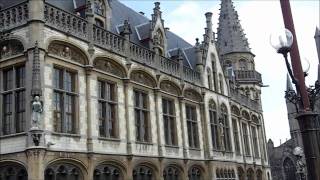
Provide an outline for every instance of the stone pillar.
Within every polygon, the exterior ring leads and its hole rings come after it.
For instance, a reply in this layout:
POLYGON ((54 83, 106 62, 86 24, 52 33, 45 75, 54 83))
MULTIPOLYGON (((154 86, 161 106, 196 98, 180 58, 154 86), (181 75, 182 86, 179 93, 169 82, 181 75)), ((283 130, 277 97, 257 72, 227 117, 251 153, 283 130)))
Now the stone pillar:
POLYGON ((45 162, 44 164, 45 149, 39 148, 31 148, 26 151, 27 160, 27 164, 28 180, 44 180, 45 162))
POLYGON ((200 102, 200 112, 201 118, 200 116, 201 122, 202 132, 203 136, 203 140, 204 156, 206 159, 210 158, 209 156, 210 154, 208 133, 208 122, 206 114, 207 110, 205 106, 205 92, 203 92, 202 95, 202 102, 200 102))
POLYGON ((161 128, 160 124, 161 125, 160 119, 161 119, 159 112, 159 105, 160 89, 158 88, 154 90, 154 94, 155 110, 157 126, 157 137, 158 151, 158 155, 160 158, 163 157, 163 153, 162 148, 163 148, 163 144, 161 140, 161 131, 160 126, 161 128))
POLYGON ((86 82, 86 102, 87 104, 86 108, 87 114, 87 151, 89 152, 93 152, 92 128, 91 115, 91 80, 91 75, 93 67, 92 66, 88 66, 85 68, 86 82))
POLYGON ((126 126, 126 131, 127 147, 127 153, 128 155, 132 155, 132 143, 130 135, 131 133, 130 125, 129 121, 130 117, 129 108, 129 96, 128 98, 129 89, 130 79, 126 79, 123 81, 124 87, 124 95, 125 95, 124 99, 125 103, 125 107, 126 111, 125 110, 126 126))
POLYGON ((185 126, 185 122, 183 117, 184 113, 183 109, 184 101, 185 101, 183 96, 182 96, 180 97, 179 98, 180 117, 181 127, 182 138, 183 154, 183 156, 185 159, 188 158, 187 142, 186 141, 185 126))

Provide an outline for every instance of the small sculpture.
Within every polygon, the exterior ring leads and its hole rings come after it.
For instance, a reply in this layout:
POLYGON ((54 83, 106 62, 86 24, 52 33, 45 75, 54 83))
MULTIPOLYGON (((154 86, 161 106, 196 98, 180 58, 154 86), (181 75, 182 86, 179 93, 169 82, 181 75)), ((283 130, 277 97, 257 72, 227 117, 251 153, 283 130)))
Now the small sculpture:
POLYGON ((219 132, 220 138, 221 148, 223 151, 225 146, 224 143, 224 126, 222 122, 222 120, 220 117, 219 126, 219 132))
POLYGON ((305 180, 306 165, 303 160, 303 153, 304 155, 302 148, 300 147, 296 147, 293 152, 293 153, 297 158, 296 164, 297 174, 299 174, 300 178, 300 180, 305 180))
POLYGON ((42 102, 41 104, 39 96, 35 96, 33 101, 32 104, 32 128, 35 129, 39 129, 40 127, 41 114, 43 110, 42 107, 42 102))

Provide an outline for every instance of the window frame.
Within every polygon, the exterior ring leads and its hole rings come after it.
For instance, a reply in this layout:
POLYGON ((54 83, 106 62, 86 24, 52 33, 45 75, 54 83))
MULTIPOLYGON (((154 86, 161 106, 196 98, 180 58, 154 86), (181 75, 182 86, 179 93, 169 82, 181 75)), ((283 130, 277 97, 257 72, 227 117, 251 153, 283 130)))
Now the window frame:
POLYGON ((200 134, 199 129, 198 118, 197 105, 196 105, 192 103, 185 103, 185 117, 187 129, 188 144, 190 149, 200 149, 200 141, 199 136, 200 134), (195 116, 194 114, 195 119, 188 119, 188 113, 187 109, 190 108, 194 109, 194 110, 195 116), (196 129, 196 133, 195 135, 193 131, 195 125, 196 129), (191 122, 191 128, 189 131, 189 125, 191 122), (191 141, 189 137, 190 136, 192 137, 191 141), (191 133, 191 135, 188 134, 191 133))
POLYGON ((21 62, 23 63, 18 63, 9 65, 5 67, 0 67, 0 84, 2 85, 0 89, 0 99, 1 103, 0 108, 1 108, 0 123, 0 136, 8 136, 23 133, 25 133, 28 125, 26 119, 26 113, 27 109, 26 102, 27 101, 26 96, 26 66, 25 62, 21 62), (9 121, 9 126, 7 131, 5 131, 5 114, 7 106, 4 106, 5 96, 10 94, 10 112, 6 113, 11 117, 9 121), (5 75, 6 71, 11 71, 11 86, 9 89, 5 88, 5 75), (23 68, 23 73, 22 78, 17 79, 19 70, 19 69, 23 68), (22 107, 20 107, 18 101, 20 101, 19 96, 20 92, 23 94, 22 99, 22 107), (22 85, 19 86, 17 85, 19 80, 22 80, 22 85), (22 122, 19 118, 19 113, 22 113, 22 122))
POLYGON ((175 100, 172 98, 167 97, 162 95, 161 99, 162 111, 162 118, 164 130, 165 145, 168 146, 178 146, 177 126, 176 109, 175 105, 175 100), (166 113, 164 113, 164 101, 168 102, 165 104, 167 105, 171 103, 172 103, 171 106, 172 110, 172 114, 170 114, 170 105, 169 107, 167 106, 166 108, 168 112, 166 113), (166 117, 170 123, 168 123, 168 127, 166 127, 165 118, 166 117), (168 136, 169 139, 165 138, 168 136), (166 131, 167 129, 168 131, 168 132, 166 131), (168 142, 169 141, 171 142, 168 142))
POLYGON ((247 156, 251 156, 250 144, 249 139, 248 124, 244 122, 242 122, 241 125, 242 130, 243 134, 244 151, 244 155, 247 156))
MULTIPOLYGON (((149 92, 140 88, 133 88, 132 93, 133 91, 133 98, 132 96, 133 102, 134 117, 135 127, 135 138, 136 142, 141 143, 152 143, 151 124, 150 107, 149 92), (140 137, 140 140, 137 135, 137 125, 138 127, 136 113, 138 110, 140 118, 142 114, 144 114, 143 116, 145 119, 146 116, 147 120, 144 119, 144 124, 146 122, 147 122, 147 126, 144 131, 144 135, 147 134, 147 139, 145 136, 142 140, 141 137, 140 137), (144 94, 146 99, 145 98, 145 102, 141 102, 146 104, 146 108, 142 107, 137 107, 136 104, 136 93, 140 93, 139 98, 144 94)), ((141 130, 139 125, 139 136, 141 136, 142 131, 141 130)), ((141 100, 142 99, 138 100, 141 101, 141 100)), ((141 104, 138 105, 141 106, 141 104)), ((143 107, 143 104, 142 105, 143 107)))
POLYGON ((241 151, 240 146, 239 136, 240 132, 239 133, 238 123, 236 118, 232 118, 233 134, 234 137, 235 151, 237 155, 241 155, 241 151))
MULTIPOLYGON (((119 139, 119 126, 118 107, 118 96, 117 91, 118 93, 118 87, 116 82, 108 80, 109 79, 99 78, 97 79, 98 93, 97 97, 98 105, 98 115, 99 113, 98 120, 99 130, 98 135, 99 133, 99 138, 115 139, 119 139), (107 104, 112 104, 112 105, 114 108, 113 117, 114 115, 114 125, 113 136, 109 135, 109 137, 107 136, 106 131, 106 125, 107 123, 105 121, 105 125, 104 132, 105 130, 105 135, 103 136, 100 131, 100 121, 103 120, 100 116, 100 104, 101 102, 107 104), (109 99, 101 98, 99 83, 102 82, 106 84, 109 84, 113 86, 112 89, 114 97, 108 100, 109 99)), ((107 107, 106 105, 104 109, 105 111, 105 117, 107 112, 107 107)), ((105 88, 104 93, 106 93, 106 86, 105 88)), ((106 116, 104 120, 107 121, 106 116)), ((106 96, 106 94, 103 95, 106 96)))
POLYGON ((77 70, 66 67, 59 65, 53 65, 53 85, 52 83, 53 91, 53 111, 54 127, 53 131, 56 133, 63 134, 79 134, 79 116, 78 112, 79 108, 79 93, 78 82, 79 84, 78 77, 78 72, 77 70), (66 90, 65 87, 65 83, 68 81, 65 81, 66 75, 67 72, 72 74, 74 78, 70 81, 74 80, 72 85, 71 83, 71 90, 66 90), (71 101, 73 110, 74 111, 73 115, 71 112, 66 112, 65 108, 66 104, 65 99, 66 101, 67 97, 72 97, 71 101), (72 132, 68 132, 67 127, 67 121, 65 118, 67 115, 67 113, 71 114, 72 122, 72 132), (60 73, 59 81, 59 88, 56 87, 55 80, 56 82, 55 76, 56 70, 60 70, 62 72, 62 76, 60 73), (59 99, 60 107, 60 111, 57 111, 55 107, 56 100, 55 97, 58 93, 60 96, 60 101, 59 99), (60 113, 60 119, 59 121, 56 114, 60 113), (60 77, 61 77, 63 78, 61 80, 60 77), (62 122, 57 122, 60 121, 62 122))
POLYGON ((211 141, 213 150, 220 150, 221 148, 221 146, 219 142, 219 135, 218 131, 219 127, 219 121, 217 107, 215 102, 209 102, 209 115, 211 135, 211 141), (215 115, 215 117, 213 120, 213 115, 215 115), (210 106, 214 105, 214 108, 210 106), (215 130, 213 133, 213 129, 215 130))

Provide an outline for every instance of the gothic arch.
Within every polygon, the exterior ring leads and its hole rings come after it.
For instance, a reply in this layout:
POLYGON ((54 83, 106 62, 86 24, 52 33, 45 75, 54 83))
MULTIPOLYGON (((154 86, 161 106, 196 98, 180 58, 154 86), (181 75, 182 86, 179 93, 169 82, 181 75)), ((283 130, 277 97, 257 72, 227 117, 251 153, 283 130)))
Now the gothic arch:
POLYGON ((157 86, 157 82, 155 78, 149 73, 143 70, 132 70, 130 74, 130 80, 134 81, 141 84, 154 88, 157 86))
POLYGON ((256 172, 256 180, 262 180, 263 178, 262 179, 262 174, 263 174, 261 169, 258 169, 256 172))
POLYGON ((48 53, 61 58, 70 60, 74 62, 78 63, 82 65, 89 65, 89 59, 87 53, 80 47, 73 43, 72 42, 58 39, 54 39, 54 40, 49 41, 48 45, 47 50, 48 53))
POLYGON ((188 176, 190 180, 203 180, 205 178, 205 174, 206 172, 204 168, 200 165, 196 164, 192 165, 191 165, 188 170, 188 176))
POLYGON ((250 121, 250 117, 249 113, 245 110, 244 109, 241 113, 242 117, 247 120, 250 121))
POLYGON ((93 62, 93 67, 96 69, 109 73, 121 78, 125 78, 127 75, 126 70, 122 65, 115 61, 109 58, 101 57, 96 57, 93 62))
POLYGON ((85 167, 81 164, 76 162, 76 161, 68 159, 58 159, 48 164, 44 172, 45 180, 51 180, 62 179, 60 178, 67 180, 71 179, 78 180, 83 180, 86 178, 87 172, 85 167))
POLYGON ((202 101, 202 97, 200 93, 197 91, 193 89, 189 88, 187 89, 185 89, 183 93, 184 97, 191 100, 198 102, 201 102, 202 101))
POLYGON ((124 180, 127 172, 126 171, 126 167, 121 163, 117 161, 113 160, 108 160, 110 161, 104 161, 97 164, 94 169, 93 175, 93 179, 96 180, 102 180, 108 178, 120 180, 124 180))
POLYGON ((160 89, 171 94, 173 94, 179 96, 181 95, 181 90, 177 84, 169 80, 162 80, 160 83, 160 89))
POLYGON ((294 162, 295 161, 293 161, 288 157, 286 157, 283 162, 282 167, 283 167, 283 171, 285 179, 283 180, 294 180, 296 176, 296 168, 294 162))
POLYGON ((15 38, 11 38, 10 36, 10 39, 5 39, 1 41, 0 42, 0 59, 16 55, 23 54, 23 53, 25 49, 23 44, 22 41, 19 40, 15 38))
POLYGON ((157 179, 155 178, 159 176, 158 168, 155 165, 150 162, 140 162, 142 163, 138 163, 134 166, 132 174, 134 180, 140 180, 141 177, 145 178, 145 180, 152 180, 157 179))
POLYGON ((259 120, 257 116, 253 114, 251 117, 252 121, 253 122, 257 124, 261 124, 259 122, 259 120))
POLYGON ((240 110, 237 106, 233 105, 231 107, 231 114, 238 116, 240 116, 240 110))
POLYGON ((15 161, 0 161, 0 179, 4 179, 7 178, 12 179, 27 180, 28 178, 28 176, 27 171, 25 167, 22 163, 15 161))
POLYGON ((248 170, 247 168, 247 180, 254 180, 254 173, 253 169, 249 168, 248 170))
POLYGON ((173 164, 169 164, 166 166, 165 167, 163 171, 163 174, 164 180, 179 180, 183 178, 181 177, 184 177, 183 167, 182 169, 179 165, 173 164))
POLYGON ((244 169, 243 168, 239 166, 237 169, 238 176, 239 180, 246 180, 245 173, 244 169))

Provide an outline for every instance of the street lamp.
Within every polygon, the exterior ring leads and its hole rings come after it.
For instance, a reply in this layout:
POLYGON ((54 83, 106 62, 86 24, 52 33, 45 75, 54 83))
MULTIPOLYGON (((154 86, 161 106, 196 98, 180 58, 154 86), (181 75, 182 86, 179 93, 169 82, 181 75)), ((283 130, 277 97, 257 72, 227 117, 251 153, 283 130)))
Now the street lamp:
MULTIPOLYGON (((292 45, 294 41, 295 41, 291 32, 287 28, 285 30, 279 33, 272 34, 270 37, 270 44, 276 49, 277 53, 282 54, 285 60, 286 66, 291 79, 297 90, 289 90, 285 92, 285 98, 296 106, 297 114, 296 119, 298 120, 303 142, 304 149, 306 160, 309 180, 320 180, 320 135, 319 131, 320 127, 320 123, 318 119, 317 120, 318 113, 315 112, 316 101, 320 94, 320 84, 319 80, 315 82, 315 85, 307 88, 305 85, 304 78, 297 79, 301 76, 300 72, 292 72, 297 69, 292 70, 288 60, 288 54, 292 49, 292 45), (301 92, 306 92, 307 96, 303 96, 301 92)), ((292 63, 297 63, 301 66, 300 60, 293 62, 292 59, 292 54, 291 59, 292 63)))

